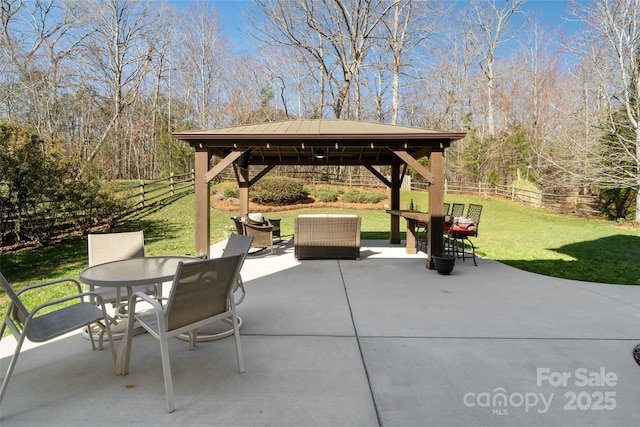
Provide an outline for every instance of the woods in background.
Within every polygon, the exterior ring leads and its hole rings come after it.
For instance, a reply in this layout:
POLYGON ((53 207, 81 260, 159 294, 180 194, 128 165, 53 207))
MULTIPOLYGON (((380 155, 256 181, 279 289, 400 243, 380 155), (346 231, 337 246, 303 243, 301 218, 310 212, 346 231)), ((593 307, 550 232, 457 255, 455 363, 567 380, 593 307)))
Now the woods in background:
POLYGON ((447 178, 454 181, 484 181, 505 184, 524 178, 548 190, 570 188, 619 194, 618 188, 629 189, 634 199, 640 186, 640 25, 640 0, 568 1, 565 15, 572 33, 546 25, 526 8, 526 1, 473 0, 456 3, 436 0, 256 0, 249 5, 244 29, 256 43, 239 52, 225 36, 214 1, 61 0, 0 0, 0 118, 31 126, 42 138, 58 142, 74 160, 77 177, 90 170, 110 179, 150 178, 190 170, 192 154, 187 144, 171 139, 171 131, 209 128, 266 121, 305 118, 345 118, 447 130, 468 130, 468 136, 447 150, 447 178))

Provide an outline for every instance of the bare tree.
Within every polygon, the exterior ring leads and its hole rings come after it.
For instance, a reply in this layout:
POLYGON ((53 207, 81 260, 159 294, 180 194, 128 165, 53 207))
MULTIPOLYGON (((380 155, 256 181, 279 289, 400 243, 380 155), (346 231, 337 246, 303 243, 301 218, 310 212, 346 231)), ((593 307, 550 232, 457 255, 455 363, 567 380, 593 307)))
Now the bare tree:
POLYGON ((10 103, 14 105, 23 105, 21 121, 28 120, 38 131, 45 138, 61 138, 68 141, 73 139, 66 124, 68 120, 67 106, 60 99, 72 89, 73 62, 78 53, 78 45, 86 35, 79 23, 72 7, 55 0, 16 1, 2 0, 2 30, 0 34, 0 44, 7 69, 3 82, 8 84, 13 77, 15 84, 7 94, 7 98, 14 98, 10 103))
POLYGON ((130 160, 129 141, 125 134, 127 129, 119 123, 125 111, 133 105, 140 94, 139 89, 152 68, 154 51, 153 43, 150 43, 154 21, 158 21, 152 3, 132 0, 79 0, 78 9, 83 11, 85 24, 92 32, 84 44, 84 62, 87 72, 83 75, 87 82, 97 89, 103 100, 100 104, 106 121, 101 133, 86 155, 87 160, 93 160, 108 140, 113 144, 110 155, 115 156, 111 164, 117 169, 115 175, 125 177, 128 173, 127 168, 130 160))
POLYGON ((496 133, 495 116, 495 80, 497 76, 495 68, 498 48, 512 37, 507 32, 510 21, 513 15, 520 12, 526 0, 519 0, 505 1, 503 6, 499 7, 498 3, 502 3, 502 0, 471 0, 467 16, 471 38, 478 56, 478 62, 485 78, 486 87, 486 118, 489 136, 495 137, 496 133))
MULTIPOLYGON (((602 188, 631 188, 637 191, 635 220, 640 222, 640 0, 595 0, 588 3, 576 2, 574 6, 574 14, 589 26, 578 44, 582 49, 585 60, 596 59, 590 62, 593 75, 597 78, 601 91, 606 94, 607 108, 603 111, 600 124, 605 132, 604 144, 598 144, 599 149, 592 152, 593 171, 597 176, 597 181, 602 188)), ((603 135, 593 135, 599 139, 603 135)))
POLYGON ((350 102, 349 94, 354 82, 354 91, 355 117, 359 119, 360 109, 359 89, 357 82, 360 72, 373 40, 374 32, 381 20, 400 0, 391 1, 371 0, 324 0, 319 2, 310 0, 259 0, 255 3, 267 19, 266 23, 257 19, 253 20, 255 34, 261 40, 275 45, 293 46, 303 51, 318 63, 331 85, 333 98, 333 115, 337 118, 342 117, 345 107, 350 102), (336 67, 341 74, 335 72, 336 67))
POLYGON ((224 70, 228 59, 228 42, 222 35, 213 1, 199 0, 188 5, 180 21, 181 42, 175 48, 178 64, 179 86, 183 94, 194 107, 197 115, 199 125, 205 128, 222 124, 218 112, 222 100, 221 88, 223 83, 224 70))
POLYGON ((396 125, 398 121, 401 75, 407 67, 411 66, 413 54, 417 47, 427 49, 426 43, 434 34, 443 23, 442 17, 448 8, 444 2, 434 1, 401 0, 395 4, 382 21, 384 30, 383 42, 391 55, 391 72, 392 76, 391 89, 391 123, 396 125))

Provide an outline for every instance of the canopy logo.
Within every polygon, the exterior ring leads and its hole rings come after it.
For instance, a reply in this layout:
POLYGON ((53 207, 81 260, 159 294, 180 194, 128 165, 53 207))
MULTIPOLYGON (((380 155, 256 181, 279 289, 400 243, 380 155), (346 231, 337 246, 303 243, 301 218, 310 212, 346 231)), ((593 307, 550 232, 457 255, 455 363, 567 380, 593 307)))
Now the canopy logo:
POLYGON ((516 392, 508 394, 505 388, 499 387, 490 392, 483 392, 477 393, 469 392, 464 395, 463 400, 466 407, 474 407, 491 408, 494 415, 508 415, 508 407, 512 407, 519 408, 524 407, 525 412, 535 409, 539 413, 547 413, 554 396, 554 392, 546 396, 542 393, 530 392, 522 393, 516 392))
MULTIPOLYGON (((592 371, 585 368, 579 368, 572 371, 553 371, 549 368, 537 368, 535 386, 556 389, 578 388, 578 390, 567 390, 562 394, 560 394, 564 411, 613 410, 617 407, 615 391, 605 389, 617 386, 618 377, 616 373, 602 367, 598 370, 592 371)), ((491 410, 492 415, 509 415, 509 408, 522 408, 526 414, 532 411, 542 414, 548 412, 556 395, 556 392, 514 392, 510 393, 503 387, 496 387, 490 392, 469 392, 464 394, 463 399, 464 406, 486 408, 491 410)))

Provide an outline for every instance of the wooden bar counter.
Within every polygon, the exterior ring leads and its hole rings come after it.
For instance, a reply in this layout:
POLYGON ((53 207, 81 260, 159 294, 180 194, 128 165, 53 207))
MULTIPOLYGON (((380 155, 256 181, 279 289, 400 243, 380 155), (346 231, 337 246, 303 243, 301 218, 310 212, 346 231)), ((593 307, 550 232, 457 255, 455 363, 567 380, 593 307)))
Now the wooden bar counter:
MULTIPOLYGON (((431 219, 430 213, 405 210, 386 210, 387 214, 405 218, 407 222, 406 245, 406 253, 413 254, 417 254, 416 235, 416 226, 419 221, 429 224, 431 219)), ((399 230, 391 230, 391 243, 400 243, 399 230)))

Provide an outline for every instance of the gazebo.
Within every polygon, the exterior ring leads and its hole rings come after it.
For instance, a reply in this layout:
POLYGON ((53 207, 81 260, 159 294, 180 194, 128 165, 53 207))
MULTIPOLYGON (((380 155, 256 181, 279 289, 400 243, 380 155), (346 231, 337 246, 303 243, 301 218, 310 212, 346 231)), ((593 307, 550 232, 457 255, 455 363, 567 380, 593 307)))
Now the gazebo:
MULTIPOLYGON (((316 166, 329 165, 364 166, 391 190, 391 210, 400 210, 400 187, 408 166, 412 168, 429 182, 428 231, 427 244, 428 268, 433 268, 432 255, 442 255, 443 247, 444 153, 451 143, 464 137, 466 132, 435 131, 394 125, 335 119, 319 119, 315 120, 295 120, 229 127, 206 130, 177 132, 173 134, 175 138, 186 141, 195 149, 195 235, 196 251, 210 255, 210 181, 229 166, 233 166, 238 183, 240 198, 240 215, 247 215, 249 208, 249 188, 277 165, 309 165, 316 166), (390 176, 383 176, 375 166, 390 166, 390 176), (429 160, 429 170, 421 165, 417 160, 426 156, 429 160), (255 175, 250 174, 250 166, 261 167, 255 175), (211 167, 213 155, 221 159, 211 167)), ((400 243, 400 216, 390 214, 391 243, 400 243)))

